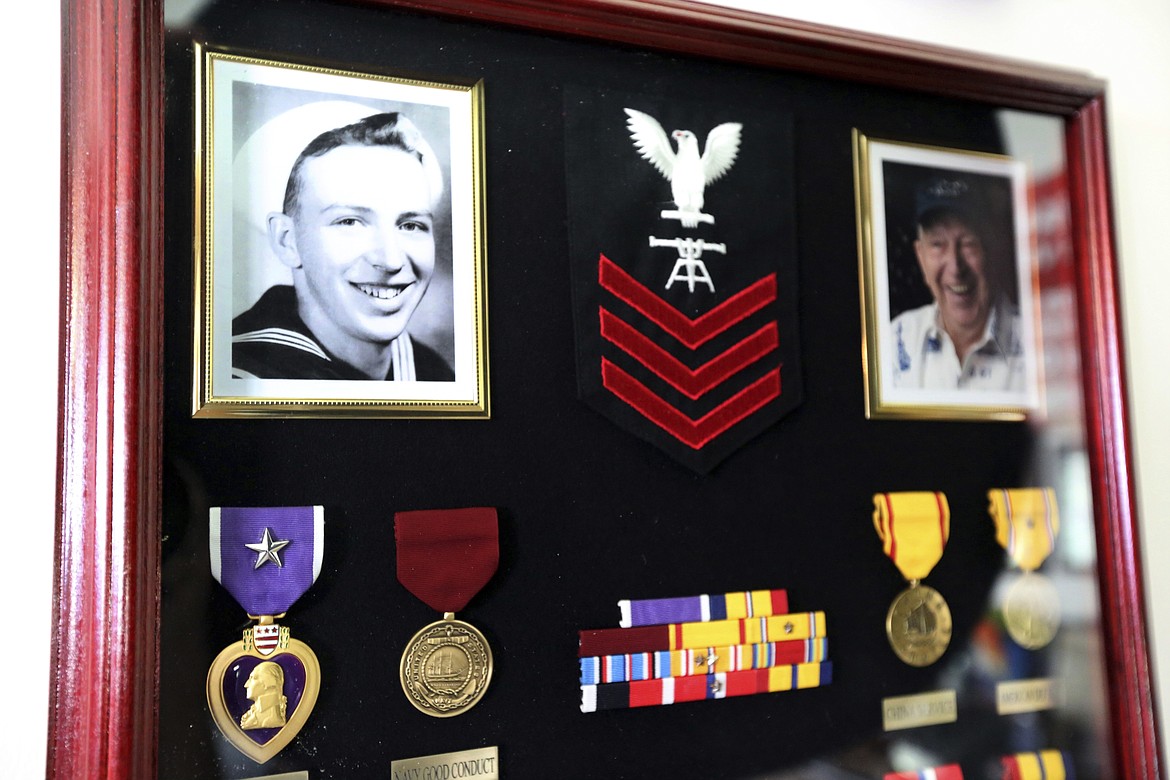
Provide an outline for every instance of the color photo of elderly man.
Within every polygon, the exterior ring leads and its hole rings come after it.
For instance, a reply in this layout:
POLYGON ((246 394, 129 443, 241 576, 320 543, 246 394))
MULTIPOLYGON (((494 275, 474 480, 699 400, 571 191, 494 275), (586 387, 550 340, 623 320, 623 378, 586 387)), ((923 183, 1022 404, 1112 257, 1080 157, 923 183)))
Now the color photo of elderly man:
POLYGON ((875 417, 923 417, 939 419, 1019 419, 1040 407, 1040 342, 1036 317, 1037 281, 1025 163, 1008 156, 871 139, 856 133, 858 216, 863 282, 867 416, 875 417))
MULTIPOLYGON (((893 353, 885 357, 891 362, 894 387, 940 390, 978 390, 1023 393, 1026 383, 1025 351, 1014 275, 1015 263, 1011 214, 1007 180, 960 172, 920 170, 914 199, 913 248, 920 297, 925 287, 930 302, 900 311, 891 302, 893 353)), ((914 300, 907 292, 904 300, 914 300)))

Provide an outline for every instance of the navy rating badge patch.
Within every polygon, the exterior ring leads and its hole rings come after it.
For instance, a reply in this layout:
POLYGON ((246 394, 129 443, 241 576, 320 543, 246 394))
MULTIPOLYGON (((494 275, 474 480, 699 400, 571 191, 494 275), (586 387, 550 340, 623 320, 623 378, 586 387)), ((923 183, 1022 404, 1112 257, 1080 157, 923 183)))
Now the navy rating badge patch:
POLYGON ((570 88, 566 92, 566 149, 578 380, 581 398, 613 422, 658 447, 695 471, 705 474, 800 403, 802 385, 797 332, 797 282, 791 117, 768 107, 675 101, 656 97, 570 88))

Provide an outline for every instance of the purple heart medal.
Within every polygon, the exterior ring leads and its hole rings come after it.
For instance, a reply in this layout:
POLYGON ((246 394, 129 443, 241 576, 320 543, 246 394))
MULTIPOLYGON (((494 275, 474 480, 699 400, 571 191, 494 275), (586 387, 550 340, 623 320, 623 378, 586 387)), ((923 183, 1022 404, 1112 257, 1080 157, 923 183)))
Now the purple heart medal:
POLYGON ((297 507, 211 507, 210 512, 210 553, 212 576, 226 588, 257 624, 244 630, 242 640, 223 649, 212 664, 207 677, 207 699, 213 719, 222 733, 237 749, 258 763, 266 762, 287 746, 305 724, 316 702, 321 682, 318 659, 307 644, 290 637, 289 628, 274 623, 318 579, 323 555, 323 507, 317 506, 297 507))

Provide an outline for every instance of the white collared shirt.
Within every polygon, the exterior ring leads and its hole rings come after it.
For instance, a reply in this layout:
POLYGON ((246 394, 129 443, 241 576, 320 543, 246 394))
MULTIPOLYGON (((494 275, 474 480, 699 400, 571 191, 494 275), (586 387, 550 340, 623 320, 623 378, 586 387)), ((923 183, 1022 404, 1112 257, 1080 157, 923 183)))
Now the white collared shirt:
POLYGON ((901 314, 891 322, 893 339, 892 370, 893 387, 938 390, 970 389, 992 391, 1022 392, 1026 386, 1026 362, 1024 357, 1019 313, 1005 304, 997 304, 991 311, 983 336, 968 352, 961 364, 953 343, 939 321, 938 306, 933 303, 901 314))

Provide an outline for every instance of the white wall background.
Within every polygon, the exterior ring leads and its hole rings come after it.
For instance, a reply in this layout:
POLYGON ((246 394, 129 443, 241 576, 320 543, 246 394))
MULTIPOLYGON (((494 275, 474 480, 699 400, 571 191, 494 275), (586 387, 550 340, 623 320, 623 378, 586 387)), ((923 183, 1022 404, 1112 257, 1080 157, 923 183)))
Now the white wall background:
MULTIPOLYGON (((1165 237, 1170 188, 1170 3, 1162 0, 857 0, 721 0, 716 4, 1079 69, 1108 79, 1115 210, 1121 257, 1132 419, 1137 460, 1151 622, 1162 680, 1160 701, 1170 702, 1170 521, 1170 424, 1170 413, 1160 401, 1170 387, 1170 362, 1160 353, 1161 339, 1170 334, 1170 310, 1163 286, 1170 284, 1165 237)), ((0 333, 6 334, 7 381, 0 382, 0 404, 8 427, 0 439, 0 487, 3 493, 4 564, 0 567, 0 592, 3 596, 5 704, 0 710, 0 777, 16 779, 43 777, 46 736, 54 530, 59 247, 59 3, 26 3, 21 14, 19 41, 0 49, 9 119, 0 131, 7 150, 0 199, 0 225, 7 237, 5 302, 0 308, 0 333)))
POLYGON ((0 127, 0 148, 4 148, 0 194, 0 233, 6 236, 4 288, 0 308, 0 331, 6 339, 3 378, 0 382, 0 407, 6 419, 0 437, 0 548, 4 553, 0 569, 0 621, 0 669, 4 669, 4 705, 0 707, 0 777, 15 780, 43 777, 47 724, 55 500, 55 475, 58 351, 59 230, 60 2, 41 2, 22 8, 17 35, 0 49, 7 118, 0 127))

